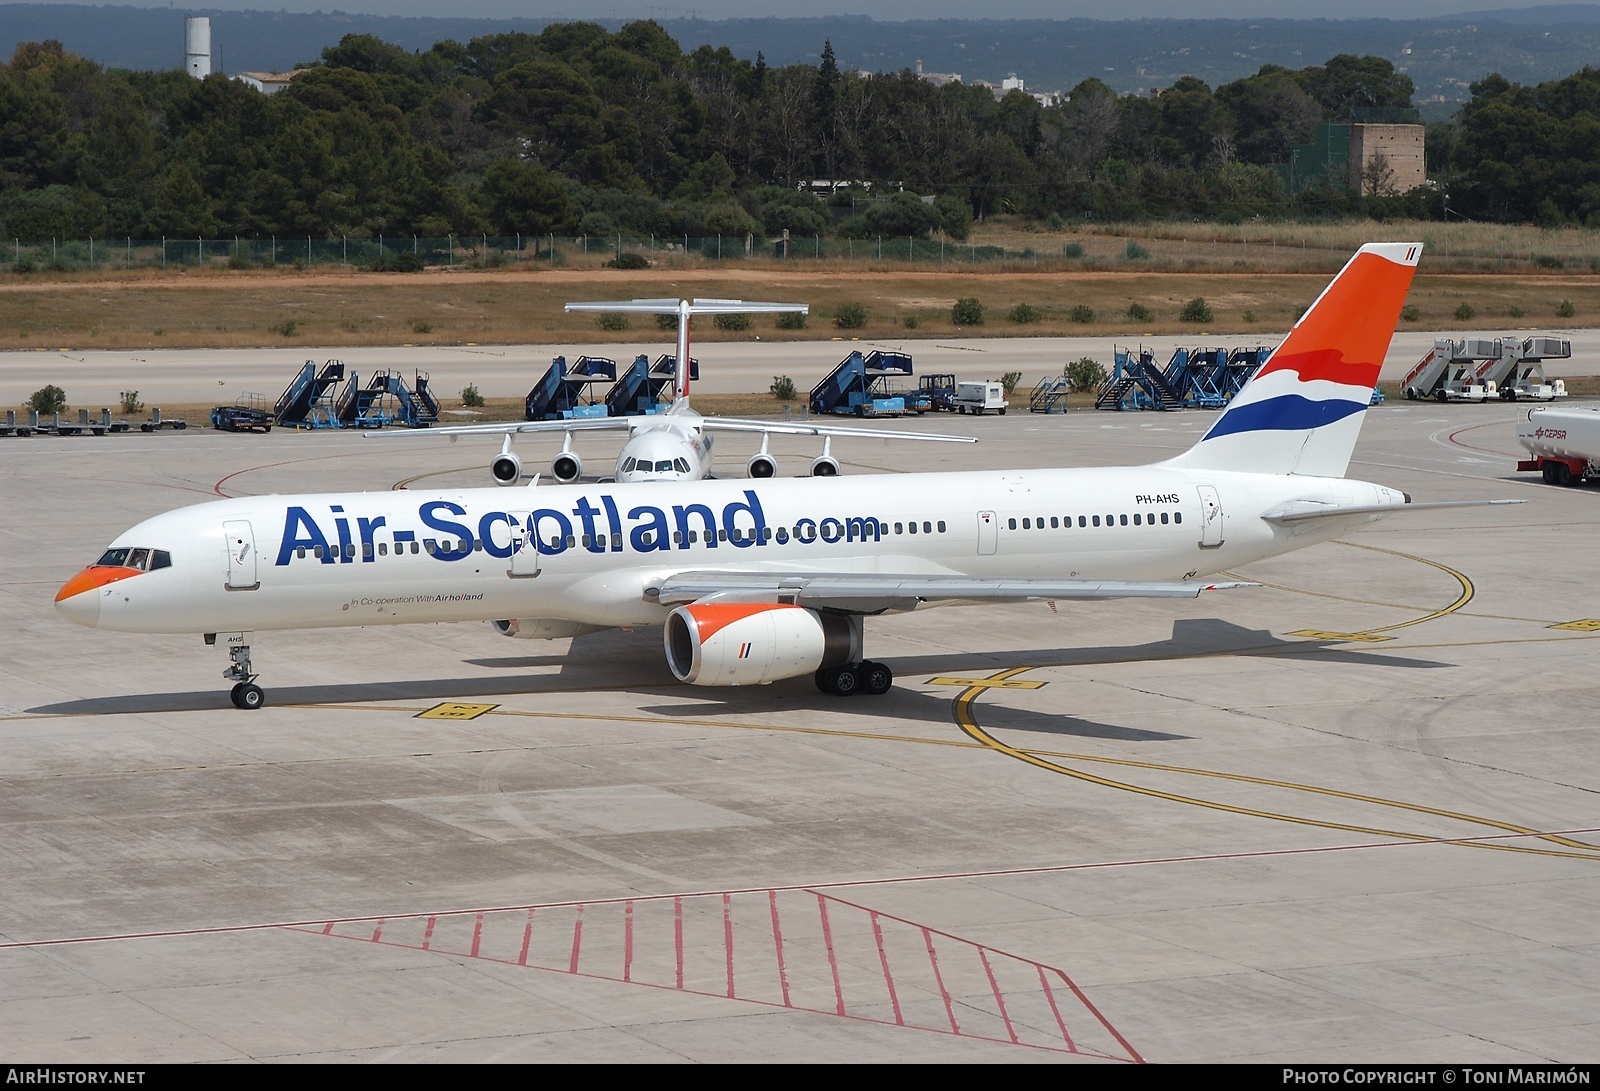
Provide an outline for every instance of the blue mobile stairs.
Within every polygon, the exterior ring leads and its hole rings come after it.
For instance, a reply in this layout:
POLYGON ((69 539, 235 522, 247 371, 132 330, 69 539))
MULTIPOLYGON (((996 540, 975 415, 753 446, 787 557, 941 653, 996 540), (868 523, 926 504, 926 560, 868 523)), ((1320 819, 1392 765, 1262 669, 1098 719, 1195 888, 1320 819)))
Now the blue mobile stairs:
POLYGON ((429 389, 427 376, 417 371, 415 390, 397 373, 384 368, 371 373, 365 386, 360 385, 358 373, 351 372, 349 381, 335 402, 333 417, 341 427, 371 428, 396 423, 415 428, 425 428, 438 421, 438 403, 429 389))
POLYGON ((1140 348, 1137 352, 1116 348, 1114 372, 1097 394, 1095 408, 1122 410, 1136 409, 1221 408, 1229 402, 1272 353, 1271 346, 1232 348, 1178 348, 1164 368, 1158 365, 1151 350, 1140 348))
POLYGON ((605 402, 596 403, 592 385, 599 382, 616 382, 616 362, 610 359, 582 356, 569 365, 565 357, 556 356, 550 368, 525 397, 525 419, 532 421, 569 419, 608 416, 605 402))
POLYGON ((913 366, 912 357, 908 354, 875 350, 864 355, 858 350, 852 352, 811 390, 808 403, 809 411, 814 414, 854 415, 861 417, 903 415, 908 409, 918 412, 926 411, 927 395, 920 392, 906 392, 897 380, 912 375, 913 366))
POLYGON ((342 361, 329 360, 319 368, 311 361, 307 361, 276 402, 273 423, 280 426, 301 428, 338 427, 338 420, 333 411, 339 387, 345 380, 345 368, 342 361))
MULTIPOLYGON (((652 363, 646 355, 640 354, 607 392, 604 402, 609 416, 643 415, 660 412, 673 403, 676 356, 663 354, 652 363)), ((699 379, 698 359, 691 357, 689 364, 689 376, 691 383, 699 379)))

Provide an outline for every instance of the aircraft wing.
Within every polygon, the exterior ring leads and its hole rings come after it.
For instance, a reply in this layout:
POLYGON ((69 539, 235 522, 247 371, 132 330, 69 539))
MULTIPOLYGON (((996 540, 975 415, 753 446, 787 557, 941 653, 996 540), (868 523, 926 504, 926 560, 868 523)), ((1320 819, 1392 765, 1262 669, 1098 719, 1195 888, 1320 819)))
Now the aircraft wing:
POLYGON ((913 609, 921 603, 943 601, 1016 602, 1032 600, 1099 600, 1119 598, 1194 598, 1204 591, 1255 585, 1239 581, 1132 581, 1038 578, 988 578, 972 576, 876 573, 770 573, 691 571, 670 575, 645 593, 663 605, 674 606, 697 601, 773 602, 858 613, 878 613, 913 609))
POLYGON ((801 422, 709 417, 702 417, 698 423, 703 430, 717 430, 777 434, 850 437, 871 439, 971 443, 977 442, 976 437, 959 436, 931 433, 865 429, 844 425, 820 425, 801 422))
POLYGON ((364 438, 391 438, 395 436, 421 436, 438 435, 451 436, 482 434, 510 434, 551 432, 556 433, 586 431, 628 431, 630 422, 638 418, 623 416, 544 421, 529 421, 459 425, 421 429, 363 431, 364 438))
POLYGON ((1526 503, 1521 499, 1497 499, 1484 501, 1452 501, 1402 504, 1396 505, 1344 505, 1326 504, 1310 501, 1296 501, 1262 514, 1261 518, 1271 523, 1290 524, 1327 518, 1412 512, 1465 507, 1490 506, 1526 503))

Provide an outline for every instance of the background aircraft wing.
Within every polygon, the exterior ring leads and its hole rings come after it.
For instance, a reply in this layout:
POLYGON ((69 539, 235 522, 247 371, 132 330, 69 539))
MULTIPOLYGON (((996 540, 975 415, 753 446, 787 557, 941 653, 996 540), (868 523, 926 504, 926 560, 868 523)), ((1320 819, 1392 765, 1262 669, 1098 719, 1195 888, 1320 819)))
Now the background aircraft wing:
POLYGON ((833 436, 891 440, 910 440, 942 442, 976 443, 976 437, 917 432, 865 429, 844 425, 822 425, 791 421, 769 421, 750 419, 703 417, 697 422, 703 430, 715 430, 794 435, 833 436))
POLYGON ((631 421, 637 418, 623 417, 602 417, 565 420, 492 423, 384 431, 363 431, 365 438, 391 438, 395 436, 422 436, 437 435, 454 436, 479 434, 554 433, 582 431, 628 431, 631 421))
POLYGON ((691 571, 672 575, 645 593, 663 605, 674 606, 699 601, 783 602, 816 609, 833 609, 856 613, 878 613, 914 609, 919 603, 945 601, 1014 602, 1032 600, 1099 600, 1119 598, 1196 598, 1202 591, 1254 586, 1242 581, 1135 581, 1035 578, 987 578, 958 575, 935 575, 876 573, 770 573, 691 571))

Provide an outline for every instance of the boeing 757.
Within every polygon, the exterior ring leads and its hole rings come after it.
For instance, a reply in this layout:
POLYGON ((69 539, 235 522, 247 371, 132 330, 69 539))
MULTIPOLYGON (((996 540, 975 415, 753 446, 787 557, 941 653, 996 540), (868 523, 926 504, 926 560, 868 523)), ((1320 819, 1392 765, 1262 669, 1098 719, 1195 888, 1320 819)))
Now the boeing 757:
POLYGON ((88 627, 138 633, 193 633, 230 648, 233 703, 244 709, 264 704, 248 648, 252 631, 483 620, 512 637, 560 637, 615 626, 661 625, 666 661, 679 681, 708 687, 757 684, 810 675, 831 694, 884 693, 893 684, 890 667, 865 657, 863 618, 932 606, 992 602, 1193 596, 1219 585, 1209 575, 1328 540, 1390 512, 1427 507, 1394 489, 1344 476, 1421 249, 1416 244, 1368 244, 1347 263, 1270 358, 1189 450, 1164 462, 1131 468, 1085 468, 732 480, 238 497, 174 510, 137 524, 59 590, 55 606, 65 618, 88 627))

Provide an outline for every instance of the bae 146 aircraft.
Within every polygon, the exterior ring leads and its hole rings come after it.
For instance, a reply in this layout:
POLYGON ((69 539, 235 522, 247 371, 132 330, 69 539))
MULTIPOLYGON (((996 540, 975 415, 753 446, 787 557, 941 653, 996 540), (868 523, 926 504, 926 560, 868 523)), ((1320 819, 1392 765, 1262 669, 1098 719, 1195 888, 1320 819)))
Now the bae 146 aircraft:
POLYGON ((1206 576, 1335 537, 1386 513, 1423 507, 1398 490, 1343 477, 1421 250, 1414 244, 1367 244, 1348 262, 1266 363, 1187 453, 1149 466, 873 476, 552 486, 509 492, 498 489, 239 497, 178 509, 137 524, 59 590, 55 606, 65 618, 88 627, 140 633, 196 633, 231 650, 232 702, 244 709, 263 705, 248 647, 251 631, 483 620, 513 638, 570 636, 606 627, 662 625, 666 663, 681 682, 713 686, 756 684, 812 674, 823 691, 884 693, 893 683, 889 667, 864 657, 864 617, 958 603, 1192 596, 1218 586, 1206 576))
POLYGON ((663 412, 641 415, 446 427, 419 432, 368 433, 369 438, 447 435, 454 442, 460 435, 505 434, 501 452, 490 464, 491 477, 501 486, 517 485, 523 476, 521 462, 511 446, 514 433, 564 433, 563 448, 551 461, 551 475, 562 485, 578 481, 583 476, 583 460, 572 448, 572 433, 627 430, 629 436, 617 458, 612 479, 619 483, 702 480, 709 475, 715 430, 761 434, 761 449, 746 463, 749 478, 770 478, 777 474, 777 459, 769 452, 768 436, 774 434, 821 436, 825 440, 821 454, 812 461, 809 472, 814 476, 838 476, 841 466, 831 453, 832 437, 970 443, 976 438, 930 433, 867 429, 796 422, 704 417, 690 407, 690 322, 696 314, 808 313, 808 305, 723 299, 637 299, 628 301, 567 303, 566 312, 610 312, 677 316, 677 339, 672 402, 663 412))

